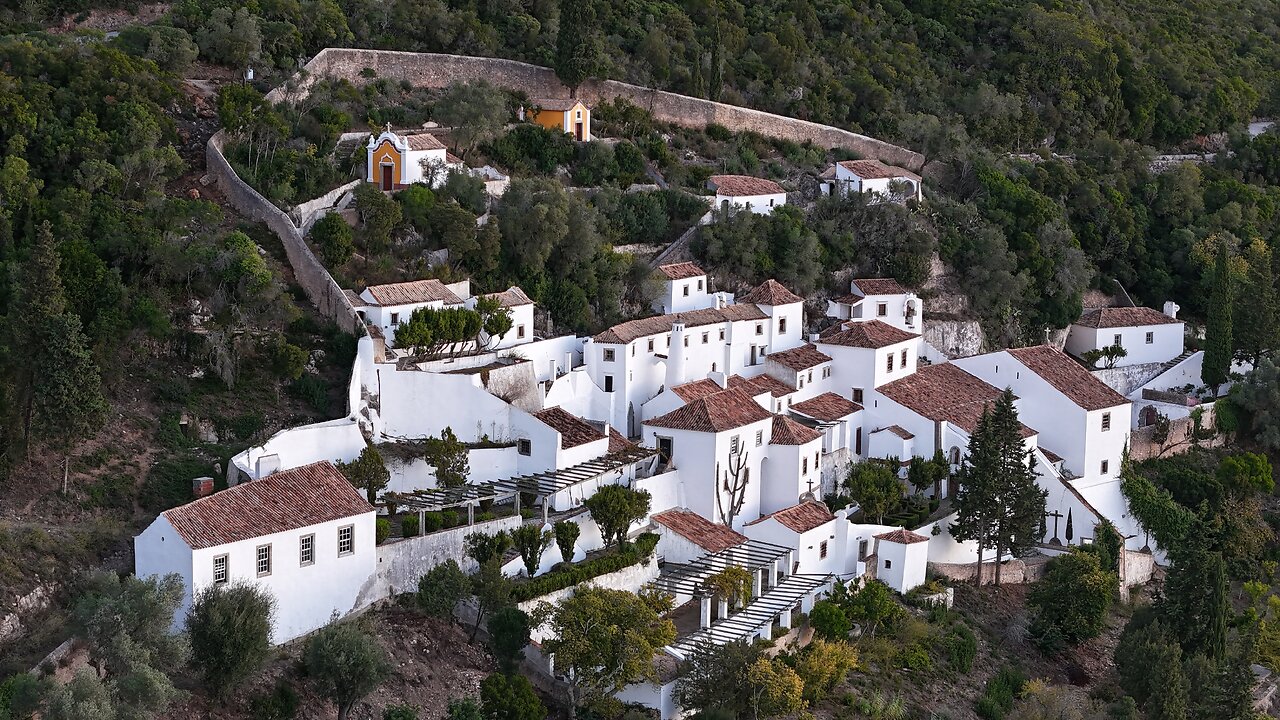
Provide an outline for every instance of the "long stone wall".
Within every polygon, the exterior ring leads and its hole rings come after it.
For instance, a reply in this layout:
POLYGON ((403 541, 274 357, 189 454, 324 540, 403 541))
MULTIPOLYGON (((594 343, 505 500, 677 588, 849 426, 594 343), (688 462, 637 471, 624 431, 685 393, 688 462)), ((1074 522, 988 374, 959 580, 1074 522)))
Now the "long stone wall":
POLYGON ((301 232, 286 214, 252 188, 236 174, 223 154, 226 138, 222 130, 212 136, 206 145, 206 172, 216 183, 219 190, 229 203, 243 215, 253 220, 264 222, 280 238, 297 282, 320 312, 348 332, 358 333, 361 329, 354 307, 326 269, 307 245, 301 232))
MULTIPOLYGON (((656 120, 686 127, 701 128, 714 123, 736 132, 752 131, 766 136, 800 143, 810 141, 823 148, 846 147, 861 155, 919 171, 924 160, 920 154, 874 138, 838 128, 752 109, 651 89, 611 80, 592 80, 579 87, 577 96, 588 103, 621 97, 651 112, 656 120)), ((377 77, 409 82, 418 87, 439 88, 460 81, 486 80, 496 85, 522 90, 530 97, 569 97, 569 90, 559 82, 551 69, 511 60, 441 54, 360 49, 328 48, 318 53, 306 66, 296 92, 305 93, 310 84, 321 78, 344 79, 358 85, 369 81, 361 72, 370 68, 377 77)), ((276 102, 289 99, 292 94, 278 88, 267 96, 276 102)))

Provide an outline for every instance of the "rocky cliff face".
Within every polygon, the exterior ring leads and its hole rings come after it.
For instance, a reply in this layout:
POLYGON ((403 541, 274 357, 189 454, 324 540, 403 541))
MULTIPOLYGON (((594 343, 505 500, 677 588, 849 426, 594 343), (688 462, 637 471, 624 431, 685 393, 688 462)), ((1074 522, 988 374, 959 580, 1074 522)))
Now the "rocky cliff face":
POLYGON ((925 315, 923 339, 949 358, 963 357, 982 353, 985 347, 986 338, 978 320, 947 319, 935 319, 925 315))

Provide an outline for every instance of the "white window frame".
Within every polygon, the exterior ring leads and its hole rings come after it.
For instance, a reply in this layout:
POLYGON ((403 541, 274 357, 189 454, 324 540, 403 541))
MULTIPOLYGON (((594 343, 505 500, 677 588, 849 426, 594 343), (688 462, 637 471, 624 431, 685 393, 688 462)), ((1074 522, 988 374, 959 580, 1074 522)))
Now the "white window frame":
POLYGON ((604 362, 614 362, 616 357, 615 349, 611 348, 604 348, 603 351, 602 358, 604 362))
POLYGON ((1154 343, 1154 331, 1149 331, 1145 333, 1145 344, 1149 345, 1154 343))
POLYGON ((315 534, 306 534, 299 537, 299 561, 300 567, 304 567, 314 565, 315 561, 315 534))
POLYGON ((227 584, 229 581, 229 555, 225 553, 214 556, 212 559, 212 575, 214 584, 227 584), (221 561, 221 579, 219 579, 219 561, 221 561))
POLYGON ((519 455, 526 456, 530 456, 532 451, 531 448, 531 440, 523 438, 517 439, 517 451, 519 455))
POLYGON ((354 544, 354 524, 339 527, 337 530, 338 548, 338 556, 340 557, 353 555, 355 551, 354 544), (344 531, 346 535, 345 542, 347 549, 343 550, 344 542, 344 531))
POLYGON ((1101 430, 1104 432, 1110 431, 1112 425, 1110 412, 1104 412, 1101 417, 1101 430))
POLYGON ((269 543, 256 546, 255 553, 255 563, 256 577, 260 578, 272 575, 272 545, 269 543))

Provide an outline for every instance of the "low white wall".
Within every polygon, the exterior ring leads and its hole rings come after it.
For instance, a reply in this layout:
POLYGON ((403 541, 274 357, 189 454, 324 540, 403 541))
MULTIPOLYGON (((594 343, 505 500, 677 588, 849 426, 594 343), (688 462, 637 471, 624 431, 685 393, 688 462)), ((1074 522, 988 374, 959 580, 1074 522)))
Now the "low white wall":
POLYGON ((1163 363, 1144 363, 1112 368, 1106 368, 1090 371, 1093 375, 1119 393, 1126 396, 1140 388, 1160 375, 1163 367, 1163 363))
POLYGON ((650 509, 652 515, 669 509, 683 506, 682 490, 679 472, 674 469, 667 472, 636 480, 633 484, 634 489, 648 491, 651 495, 650 509))
POLYGON ((228 467, 228 484, 233 485, 240 480, 235 471, 239 470, 251 479, 258 479, 257 462, 264 457, 274 455, 279 457, 279 465, 271 464, 271 470, 287 470, 323 460, 348 462, 357 458, 367 444, 354 419, 342 418, 335 420, 282 430, 274 435, 262 445, 249 448, 233 457, 228 467))
POLYGON ((458 563, 464 572, 473 573, 479 568, 465 553, 465 537, 472 533, 494 534, 503 530, 510 531, 523 523, 519 516, 511 516, 468 526, 463 526, 416 537, 389 541, 378 547, 376 576, 371 592, 374 600, 390 597, 397 594, 416 591, 418 581, 427 571, 451 559, 458 563))

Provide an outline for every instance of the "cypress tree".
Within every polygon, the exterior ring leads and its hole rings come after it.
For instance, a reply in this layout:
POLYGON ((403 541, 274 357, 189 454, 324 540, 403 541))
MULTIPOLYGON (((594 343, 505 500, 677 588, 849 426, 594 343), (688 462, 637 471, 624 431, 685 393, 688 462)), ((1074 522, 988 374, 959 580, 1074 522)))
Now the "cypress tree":
POLYGON ((1246 250, 1248 269, 1246 291, 1239 293, 1233 327, 1237 356, 1255 365, 1275 347, 1278 335, 1277 326, 1276 290, 1274 282, 1272 250, 1262 239, 1255 239, 1246 250))
POLYGON ((997 519, 993 546, 996 551, 996 585, 1000 584, 1001 565, 999 559, 1006 552, 1016 555, 1038 543, 1043 536, 1038 532, 1044 516, 1046 492, 1037 486, 1032 454, 1025 445, 1012 391, 1007 388, 997 401, 991 414, 993 429, 992 437, 998 449, 998 470, 994 479, 997 519))
POLYGON ((968 450, 958 473, 959 486, 954 501, 956 516, 949 529, 953 538, 960 541, 975 540, 978 547, 977 570, 975 579, 978 586, 982 585, 982 562, 985 549, 992 547, 998 526, 999 516, 997 508, 997 481, 1000 463, 999 447, 995 436, 996 428, 989 411, 985 409, 970 439, 968 450))
POLYGON ((573 0, 560 3, 560 16, 554 64, 556 75, 570 90, 570 97, 576 97, 576 91, 583 82, 599 72, 602 54, 602 45, 593 0, 573 0))
POLYGON ((1221 553, 1209 550, 1198 543, 1194 546, 1181 549, 1175 558, 1167 576, 1161 609, 1186 654, 1203 654, 1214 663, 1224 657, 1229 609, 1225 563, 1221 553))
POLYGON ((1180 664, 1181 654, 1176 644, 1169 644, 1159 647, 1152 658, 1147 658, 1151 665, 1151 685, 1149 695, 1144 709, 1147 720, 1186 720, 1188 716, 1189 695, 1188 684, 1180 664))
POLYGON ((1232 324, 1233 290, 1229 267, 1229 259, 1226 245, 1223 241, 1219 246, 1219 250, 1213 273, 1213 285, 1209 303, 1202 372, 1202 380, 1215 390, 1228 380, 1233 353, 1232 324))

